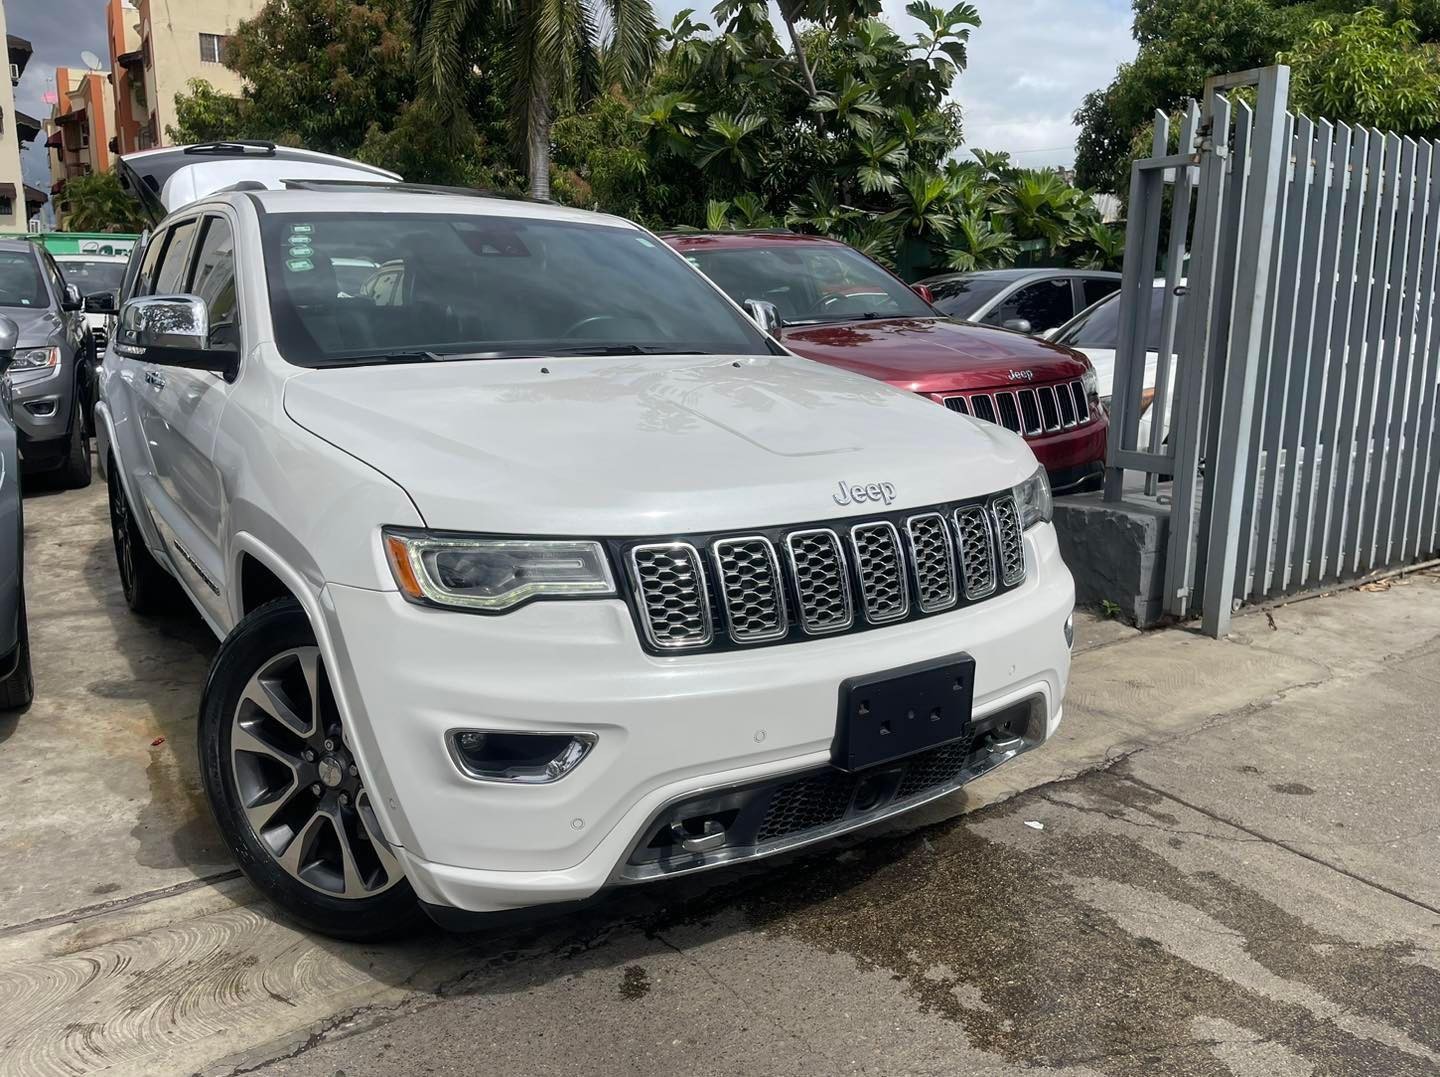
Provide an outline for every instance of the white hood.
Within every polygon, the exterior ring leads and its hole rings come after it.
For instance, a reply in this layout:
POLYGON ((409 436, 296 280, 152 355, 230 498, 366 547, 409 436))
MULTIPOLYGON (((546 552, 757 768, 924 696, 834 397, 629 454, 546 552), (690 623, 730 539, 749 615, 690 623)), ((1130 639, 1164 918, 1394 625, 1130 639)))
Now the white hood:
POLYGON ((466 361, 310 370, 288 380, 284 408, 296 423, 390 476, 410 494, 428 526, 440 529, 538 535, 637 536, 756 527, 858 515, 871 506, 836 503, 839 484, 891 483, 894 508, 914 507, 998 491, 1021 481, 1036 468, 1035 457, 1019 437, 878 382, 794 358, 704 356, 466 361))

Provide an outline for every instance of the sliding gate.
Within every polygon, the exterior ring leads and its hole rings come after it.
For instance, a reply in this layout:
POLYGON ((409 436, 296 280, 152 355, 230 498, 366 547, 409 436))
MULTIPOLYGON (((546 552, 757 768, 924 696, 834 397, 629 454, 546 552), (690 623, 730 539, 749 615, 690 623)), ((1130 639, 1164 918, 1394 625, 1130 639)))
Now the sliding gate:
POLYGON ((1440 145, 1288 113, 1288 69, 1282 66, 1208 79, 1202 102, 1190 102, 1179 126, 1177 152, 1170 152, 1169 122, 1157 114, 1153 156, 1133 164, 1105 496, 1113 502, 1135 492, 1124 472, 1144 472, 1147 494, 1164 493, 1163 480, 1172 476, 1170 537, 1165 569, 1166 609, 1180 618, 1201 612, 1206 633, 1223 634, 1240 603, 1271 599, 1434 557, 1440 544, 1440 416, 1437 412, 1440 353, 1436 271, 1440 240, 1440 145), (1147 354, 1155 371, 1152 403, 1143 383, 1147 354), (1149 431, 1140 443, 1142 413, 1149 431))

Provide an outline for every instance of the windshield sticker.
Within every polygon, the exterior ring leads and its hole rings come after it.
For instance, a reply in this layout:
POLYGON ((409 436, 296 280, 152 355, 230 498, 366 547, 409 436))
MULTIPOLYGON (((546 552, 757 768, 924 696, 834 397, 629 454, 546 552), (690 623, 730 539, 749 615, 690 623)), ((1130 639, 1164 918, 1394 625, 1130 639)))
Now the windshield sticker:
POLYGON ((290 229, 291 234, 302 234, 307 235, 313 232, 313 225, 309 224, 291 224, 290 229))
POLYGON ((287 269, 293 272, 305 272, 314 269, 314 264, 311 260, 303 258, 297 259, 289 259, 286 263, 287 269))
POLYGON ((297 258, 313 254, 313 247, 306 245, 292 245, 290 251, 290 255, 297 258))

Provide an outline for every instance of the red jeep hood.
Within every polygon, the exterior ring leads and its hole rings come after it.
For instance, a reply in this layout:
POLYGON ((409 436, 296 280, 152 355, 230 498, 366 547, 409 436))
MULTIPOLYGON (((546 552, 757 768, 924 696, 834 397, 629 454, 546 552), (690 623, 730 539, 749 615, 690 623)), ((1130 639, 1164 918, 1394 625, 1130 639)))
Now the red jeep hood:
POLYGON ((1085 359, 1070 349, 1022 334, 938 318, 905 318, 791 327, 783 331, 784 344, 799 355, 887 382, 899 388, 924 393, 1013 385, 1010 371, 1032 370, 1035 384, 1081 377, 1086 367, 1085 359))

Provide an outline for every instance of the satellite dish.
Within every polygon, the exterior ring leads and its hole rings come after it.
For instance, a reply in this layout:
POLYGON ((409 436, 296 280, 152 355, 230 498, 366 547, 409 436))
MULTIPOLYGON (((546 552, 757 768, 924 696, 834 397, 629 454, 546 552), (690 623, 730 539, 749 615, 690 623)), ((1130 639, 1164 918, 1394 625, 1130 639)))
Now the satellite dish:
POLYGON ((81 53, 82 61, 90 71, 98 71, 103 67, 100 58, 92 51, 86 50, 81 53))

